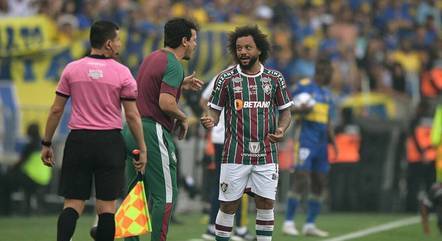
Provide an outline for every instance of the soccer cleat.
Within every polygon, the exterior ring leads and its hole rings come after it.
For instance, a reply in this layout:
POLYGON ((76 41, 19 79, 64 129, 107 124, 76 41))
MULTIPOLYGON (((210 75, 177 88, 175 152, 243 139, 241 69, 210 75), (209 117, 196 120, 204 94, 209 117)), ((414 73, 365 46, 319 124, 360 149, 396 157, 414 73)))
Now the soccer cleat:
POLYGON ((291 236, 297 236, 299 235, 299 231, 296 228, 294 223, 284 223, 282 230, 283 234, 291 236))
POLYGON ((216 237, 215 232, 209 229, 207 229, 206 233, 202 234, 202 239, 204 240, 211 241, 216 240, 216 237))
POLYGON ((303 234, 307 236, 325 237, 328 237, 329 235, 329 233, 325 231, 319 229, 313 224, 306 224, 308 225, 304 225, 303 230, 303 234))
POLYGON ((241 234, 237 232, 235 230, 231 239, 233 241, 253 241, 257 240, 255 236, 253 235, 248 231, 247 231, 242 234, 241 234))

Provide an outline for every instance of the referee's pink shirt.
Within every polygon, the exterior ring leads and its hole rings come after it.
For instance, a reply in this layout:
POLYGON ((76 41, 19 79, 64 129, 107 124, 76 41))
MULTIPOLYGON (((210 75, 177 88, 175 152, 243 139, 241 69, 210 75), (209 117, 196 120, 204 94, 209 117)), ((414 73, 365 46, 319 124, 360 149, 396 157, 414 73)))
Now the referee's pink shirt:
POLYGON ((137 89, 136 82, 128 68, 112 59, 93 55, 69 63, 64 70, 57 88, 56 94, 71 98, 72 107, 72 111, 68 127, 72 129, 101 130, 122 129, 122 115, 121 100, 136 100, 137 94, 137 89))

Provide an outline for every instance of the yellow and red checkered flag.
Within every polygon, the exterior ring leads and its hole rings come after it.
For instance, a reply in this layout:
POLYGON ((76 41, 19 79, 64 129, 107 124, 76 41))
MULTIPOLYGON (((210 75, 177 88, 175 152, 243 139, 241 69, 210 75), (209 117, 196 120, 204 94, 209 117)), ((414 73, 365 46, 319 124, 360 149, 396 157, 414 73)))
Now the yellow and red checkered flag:
POLYGON ((115 238, 123 238, 127 237, 136 236, 149 232, 152 230, 150 217, 148 208, 147 203, 142 175, 143 174, 139 173, 136 179, 136 183, 121 204, 115 215, 115 221, 116 225, 115 230, 115 238))

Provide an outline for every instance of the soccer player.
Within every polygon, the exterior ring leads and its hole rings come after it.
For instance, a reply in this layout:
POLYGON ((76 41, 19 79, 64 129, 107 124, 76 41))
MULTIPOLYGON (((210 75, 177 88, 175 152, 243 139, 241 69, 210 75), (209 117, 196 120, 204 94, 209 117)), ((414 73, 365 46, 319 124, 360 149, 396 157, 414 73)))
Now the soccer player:
POLYGON ((240 199, 245 191, 252 193, 255 197, 257 211, 256 220, 256 233, 258 241, 271 240, 274 224, 274 202, 277 189, 278 175, 277 142, 281 141, 291 121, 290 109, 291 103, 284 78, 279 71, 267 69, 262 65, 269 55, 269 43, 266 37, 257 27, 245 26, 237 28, 229 34, 229 50, 238 64, 220 74, 217 79, 209 103, 209 114, 201 118, 202 125, 206 128, 211 128, 217 125, 221 111, 225 113, 225 138, 222 157, 219 198, 221 202, 215 225, 216 240, 229 240, 232 230, 235 213, 240 203, 240 199), (276 118, 276 108, 279 112, 279 119, 276 118))
POLYGON ((319 58, 316 64, 314 80, 306 79, 301 80, 292 94, 295 102, 297 96, 301 94, 307 93, 314 97, 315 104, 311 106, 301 105, 294 104, 293 111, 296 116, 296 125, 295 130, 300 131, 294 136, 298 136, 299 150, 295 150, 297 158, 293 181, 293 192, 289 194, 287 205, 285 220, 283 227, 283 233, 294 236, 299 234, 295 226, 294 219, 296 209, 300 201, 301 195, 310 190, 309 199, 307 205, 307 219, 302 231, 306 235, 325 237, 329 234, 319 229, 315 225, 315 221, 320 211, 321 203, 321 199, 326 183, 326 175, 329 169, 327 150, 327 145, 330 140, 336 152, 337 151, 330 119, 331 111, 331 92, 325 87, 329 84, 332 73, 332 67, 329 60, 325 58, 319 58))
MULTIPOLYGON (((181 18, 176 18, 168 21, 164 27, 164 48, 154 51, 143 60, 136 78, 139 90, 137 105, 141 115, 145 140, 147 144, 149 158, 145 175, 145 188, 152 205, 151 213, 152 223, 151 240, 160 241, 165 241, 166 239, 172 211, 177 195, 176 165, 175 146, 173 140, 173 132, 176 131, 179 139, 183 139, 186 135, 188 127, 188 120, 186 114, 179 109, 177 104, 182 90, 197 90, 201 89, 203 82, 192 75, 184 77, 184 70, 179 60, 189 60, 197 45, 197 26, 191 21, 181 18)), ((131 135, 125 128, 124 133, 126 142, 130 151, 135 144, 131 135)), ((136 175, 133 170, 129 168, 128 180, 133 179, 136 175)), ((125 240, 139 240, 138 236, 125 240)))
POLYGON ((141 151, 139 161, 134 161, 135 167, 138 171, 143 171, 145 166, 147 157, 140 116, 136 106, 137 88, 136 83, 128 68, 112 59, 118 55, 121 45, 118 26, 111 22, 105 21, 99 21, 92 24, 90 32, 91 54, 79 60, 69 63, 64 70, 56 91, 56 96, 48 116, 44 138, 42 142, 41 159, 46 166, 54 166, 55 162, 51 144, 54 133, 62 115, 68 98, 72 97, 72 110, 69 126, 71 130, 66 141, 61 172, 59 194, 65 198, 63 210, 58 218, 57 235, 57 241, 70 241, 74 232, 77 219, 84 209, 85 201, 90 197, 92 181, 94 179, 96 194, 96 208, 98 216, 97 240, 102 241, 114 240, 115 227, 114 214, 116 210, 116 200, 123 190, 126 153, 124 140, 121 134, 122 125, 121 104, 123 105, 128 126, 135 137, 136 143, 135 147, 141 151))
MULTIPOLYGON (((224 113, 220 113, 218 124, 211 129, 210 136, 215 149, 216 179, 211 188, 212 191, 210 199, 211 203, 210 209, 209 224, 206 232, 201 236, 205 240, 215 240, 215 223, 218 210, 220 205, 218 200, 220 171, 223 147, 225 137, 224 118, 224 113)), ((233 233, 232 240, 239 241, 255 240, 255 237, 249 233, 246 225, 247 217, 247 210, 246 205, 240 205, 235 216, 236 227, 233 233), (244 216, 242 211, 244 207, 245 209, 244 216)), ((200 102, 201 106, 205 113, 207 113, 209 107, 207 105, 218 75, 217 75, 209 83, 202 93, 200 102)), ((247 196, 244 195, 241 204, 248 202, 247 196)))

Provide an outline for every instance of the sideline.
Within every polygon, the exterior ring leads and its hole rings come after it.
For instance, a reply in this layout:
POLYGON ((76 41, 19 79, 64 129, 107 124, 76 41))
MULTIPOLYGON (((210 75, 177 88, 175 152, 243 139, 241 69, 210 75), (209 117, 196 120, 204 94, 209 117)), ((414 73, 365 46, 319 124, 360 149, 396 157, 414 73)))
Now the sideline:
POLYGON ((401 227, 415 224, 420 223, 420 218, 421 217, 417 216, 415 217, 407 218, 380 225, 354 232, 340 236, 328 239, 321 240, 324 241, 342 241, 349 240, 362 237, 381 232, 401 227))

